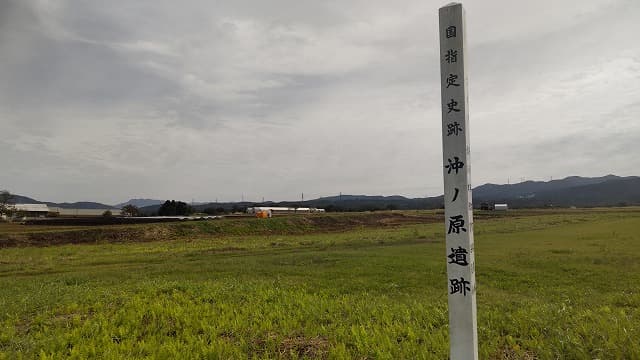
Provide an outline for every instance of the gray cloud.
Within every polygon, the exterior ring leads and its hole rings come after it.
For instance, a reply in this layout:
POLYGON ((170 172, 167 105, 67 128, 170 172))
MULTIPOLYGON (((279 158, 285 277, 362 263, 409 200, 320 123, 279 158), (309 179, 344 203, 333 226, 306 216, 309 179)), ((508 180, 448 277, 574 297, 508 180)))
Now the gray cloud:
MULTIPOLYGON (((438 2, 336 1, 321 2, 189 1, 178 5, 172 1, 57 2, 11 1, 0 3, 0 59, 0 187, 52 201, 89 199, 115 203, 134 196, 206 200, 238 200, 243 193, 247 199, 286 199, 343 193, 397 194, 412 196, 436 195, 442 192, 437 17, 438 2)), ((476 184, 522 178, 539 179, 572 175, 631 174, 640 164, 633 154, 639 150, 640 126, 635 123, 640 113, 640 49, 633 40, 640 29, 640 4, 632 0, 556 1, 492 1, 465 4, 467 10, 473 179, 476 184)))

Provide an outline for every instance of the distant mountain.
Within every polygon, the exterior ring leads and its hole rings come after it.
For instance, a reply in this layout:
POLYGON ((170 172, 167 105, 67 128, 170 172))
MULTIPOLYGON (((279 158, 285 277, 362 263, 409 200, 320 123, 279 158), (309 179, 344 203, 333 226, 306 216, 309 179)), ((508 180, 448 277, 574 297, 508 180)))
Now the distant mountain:
POLYGON ((547 206, 564 207, 575 206, 580 207, 613 206, 640 205, 640 177, 627 177, 608 180, 602 182, 576 186, 563 189, 552 189, 535 193, 534 196, 526 199, 522 198, 516 198, 508 200, 514 207, 540 207, 547 206))
POLYGON ((42 203, 38 201, 29 197, 18 195, 12 195, 12 197, 10 201, 11 203, 26 204, 35 204, 42 203))
MULTIPOLYGON (((548 206, 561 207, 579 206, 584 207, 601 206, 640 205, 640 177, 621 177, 613 175, 609 175, 601 177, 583 177, 573 176, 558 180, 546 181, 530 181, 514 184, 487 184, 479 186, 473 189, 473 202, 475 207, 480 207, 481 203, 506 203, 512 208, 548 207, 548 206)), ((292 201, 257 203, 233 203, 205 204, 196 206, 196 210, 203 211, 208 208, 216 208, 221 207, 227 210, 254 206, 320 207, 332 211, 359 211, 389 209, 434 209, 443 207, 443 196, 423 198, 408 198, 401 196, 344 195, 326 197, 305 201, 292 201)))
MULTIPOLYGON (((377 196, 355 195, 343 195, 341 196, 324 197, 317 199, 304 201, 288 201, 276 202, 270 201, 266 202, 216 203, 201 204, 193 206, 196 210, 201 212, 221 208, 227 211, 236 211, 255 206, 286 207, 310 207, 323 208, 329 211, 362 211, 390 209, 404 210, 411 209, 429 209, 438 208, 443 206, 443 200, 442 196, 432 198, 412 199, 401 196, 377 196)), ((151 214, 157 211, 160 205, 141 208, 141 211, 147 214, 151 214)))
POLYGON ((95 202, 87 202, 61 203, 43 202, 50 207, 58 207, 68 209, 113 209, 113 206, 95 202))
POLYGON ((494 184, 486 184, 473 189, 474 200, 510 199, 519 198, 532 198, 542 192, 567 189, 579 186, 603 183, 607 181, 629 179, 637 177, 630 177, 624 178, 613 175, 609 175, 601 177, 592 177, 594 178, 573 176, 558 180, 552 180, 547 182, 541 181, 527 181, 519 183, 498 185, 494 184))
POLYGON ((637 204, 636 195, 640 193, 640 177, 620 177, 613 175, 592 178, 572 176, 564 179, 545 182, 526 181, 521 183, 501 185, 488 184, 477 187, 473 191, 473 200, 476 205, 482 202, 495 203, 501 203, 505 202, 517 207, 564 206, 597 206, 616 205, 624 203, 637 204))
POLYGON ((10 202, 20 204, 45 204, 50 207, 57 207, 69 209, 113 209, 113 206, 95 202, 87 202, 61 203, 47 202, 36 200, 32 198, 21 195, 13 194, 10 202))
MULTIPOLYGON (((600 177, 583 177, 573 176, 558 180, 546 181, 527 181, 515 184, 484 184, 473 189, 473 202, 475 207, 479 207, 481 203, 506 203, 512 208, 553 207, 566 207, 575 206, 584 207, 603 206, 640 205, 640 176, 621 177, 613 175, 600 177)), ((289 201, 256 203, 252 202, 204 203, 195 203, 194 208, 201 212, 222 208, 228 211, 240 211, 248 207, 255 206, 316 207, 334 211, 360 211, 390 209, 434 209, 443 207, 443 196, 423 198, 409 198, 402 196, 383 196, 349 195, 344 194, 304 201, 289 201)), ((109 209, 113 206, 92 202, 61 203, 41 202, 25 196, 15 195, 14 203, 45 203, 50 206, 56 206, 64 208, 95 209, 109 209)), ((130 204, 137 206, 144 214, 152 214, 157 212, 164 200, 146 199, 133 199, 117 205, 118 208, 130 204)))
POLYGON ((116 208, 121 208, 127 205, 133 205, 139 208, 156 205, 160 205, 160 204, 164 203, 164 200, 149 199, 131 199, 126 202, 115 205, 116 208))
POLYGON ((358 195, 339 195, 337 196, 323 197, 310 201, 355 201, 359 200, 370 201, 381 201, 379 200, 388 201, 395 201, 397 200, 402 201, 410 199, 403 196, 396 195, 390 196, 380 196, 358 195))

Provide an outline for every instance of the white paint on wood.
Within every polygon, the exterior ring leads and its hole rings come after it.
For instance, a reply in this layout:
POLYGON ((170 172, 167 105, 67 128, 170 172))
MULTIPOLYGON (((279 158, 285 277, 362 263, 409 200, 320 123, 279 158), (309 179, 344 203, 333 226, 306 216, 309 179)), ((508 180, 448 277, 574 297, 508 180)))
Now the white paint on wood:
POLYGON ((464 10, 460 3, 452 3, 439 9, 442 115, 443 163, 446 247, 448 303, 449 309, 450 359, 455 360, 478 359, 475 265, 474 255, 473 216, 470 171, 470 158, 467 83, 464 10))

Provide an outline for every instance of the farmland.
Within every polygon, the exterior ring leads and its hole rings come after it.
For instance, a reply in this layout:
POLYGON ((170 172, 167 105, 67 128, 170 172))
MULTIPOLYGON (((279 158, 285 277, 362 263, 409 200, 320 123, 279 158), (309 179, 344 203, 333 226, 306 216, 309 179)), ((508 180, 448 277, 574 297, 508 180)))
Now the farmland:
MULTIPOLYGON (((433 212, 382 213, 326 215, 292 218, 222 220, 206 222, 100 227, 34 227, 0 224, 0 354, 0 358, 78 358, 120 359, 125 358, 270 358, 447 359, 448 349, 447 291, 443 215, 433 212)), ((640 209, 616 209, 513 211, 506 213, 479 213, 475 223, 479 345, 481 359, 640 359, 640 209)))

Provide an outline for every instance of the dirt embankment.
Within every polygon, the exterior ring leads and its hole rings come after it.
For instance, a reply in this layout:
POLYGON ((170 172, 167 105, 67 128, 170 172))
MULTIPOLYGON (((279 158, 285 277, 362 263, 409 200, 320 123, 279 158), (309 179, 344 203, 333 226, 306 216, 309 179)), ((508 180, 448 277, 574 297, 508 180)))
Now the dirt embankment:
POLYGON ((387 227, 443 221, 442 214, 429 213, 391 212, 381 212, 377 213, 360 213, 288 216, 269 219, 245 218, 215 220, 195 222, 148 224, 129 226, 89 226, 79 229, 61 230, 55 227, 45 229, 41 226, 33 225, 23 225, 24 229, 18 232, 3 233, 0 225, 0 247, 47 246, 66 244, 139 242, 175 239, 179 238, 199 236, 262 235, 279 235, 345 231, 358 228, 379 227, 387 227))
POLYGON ((7 247, 40 246, 46 246, 66 244, 97 243, 103 243, 107 242, 111 243, 141 241, 149 241, 170 238, 170 229, 162 226, 147 226, 149 227, 126 228, 116 228, 100 227, 76 230, 26 232, 10 234, 0 234, 0 248, 7 247))

